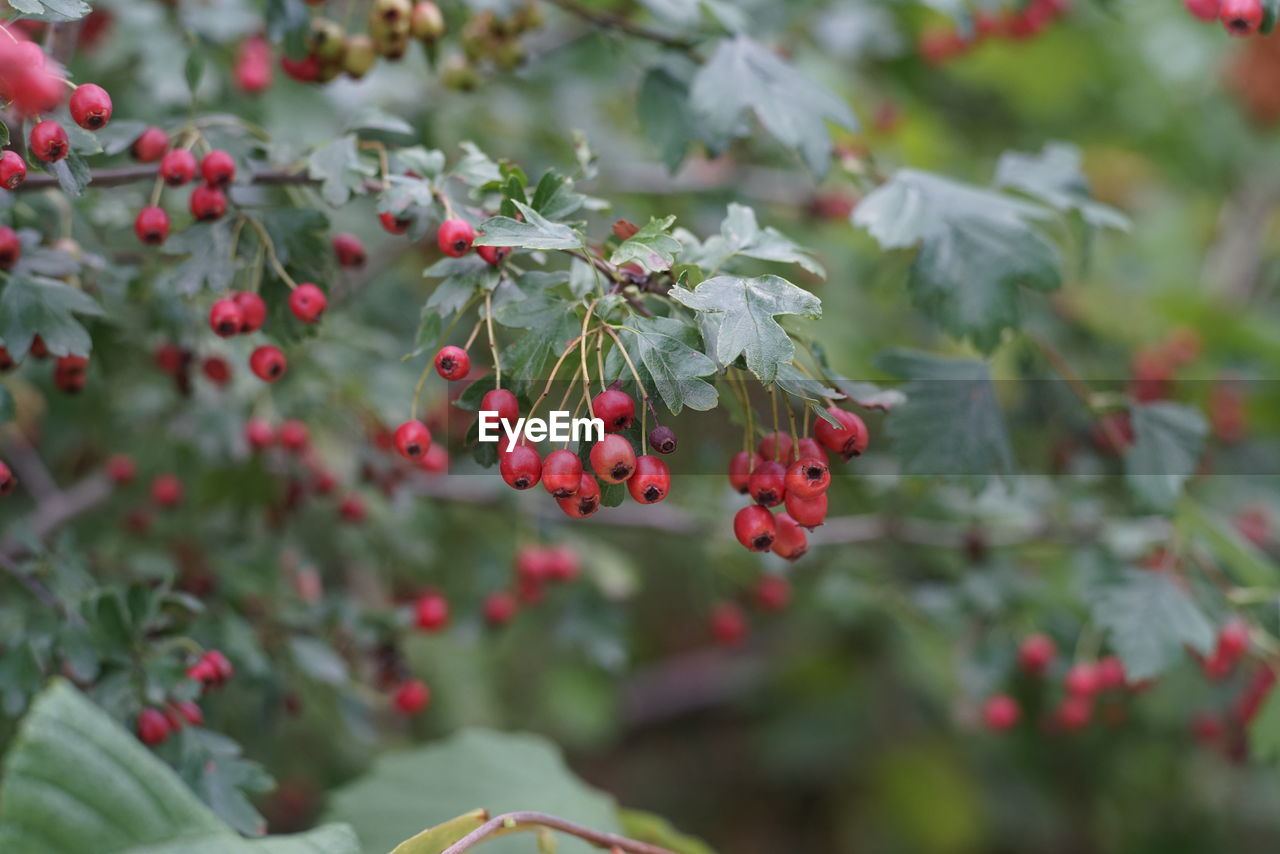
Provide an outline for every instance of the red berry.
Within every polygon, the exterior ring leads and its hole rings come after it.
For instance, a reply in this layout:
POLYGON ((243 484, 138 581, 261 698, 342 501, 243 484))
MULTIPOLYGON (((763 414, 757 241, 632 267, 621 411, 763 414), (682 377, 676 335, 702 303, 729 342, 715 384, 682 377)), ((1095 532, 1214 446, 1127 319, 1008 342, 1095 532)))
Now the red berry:
POLYGON ((506 389, 492 389, 483 396, 480 408, 480 412, 490 412, 495 413, 500 421, 508 422, 513 428, 519 418, 519 405, 514 393, 506 389))
POLYGON ((236 292, 232 298, 240 307, 243 313, 244 321, 240 333, 247 333, 255 331, 261 328, 266 319, 267 309, 264 301, 258 294, 250 292, 236 292))
POLYGON ((70 143, 65 129, 56 121, 46 120, 35 125, 32 129, 30 134, 29 147, 32 154, 39 159, 46 162, 56 162, 66 157, 69 151, 70 143))
POLYGON ((751 473, 748 483, 748 492, 757 503, 766 507, 771 507, 782 503, 786 494, 785 478, 787 470, 783 463, 766 458, 751 473))
POLYGON ((788 513, 779 513, 774 518, 776 531, 775 540, 772 546, 772 552, 787 560, 795 561, 804 555, 808 549, 807 533, 788 513))
POLYGON ((227 201, 225 194, 218 188, 208 185, 199 185, 192 191, 190 199, 190 212, 195 219, 201 221, 211 221, 219 219, 226 213, 227 201))
POLYGON ((1125 687, 1127 679, 1126 672, 1123 662, 1117 656, 1107 656, 1097 661, 1096 672, 1099 689, 1104 691, 1121 689, 1125 687))
POLYGON ((212 187, 224 188, 230 184, 234 178, 236 171, 235 161, 230 154, 223 150, 212 150, 202 158, 200 166, 201 174, 205 182, 212 187))
POLYGON ((811 437, 801 437, 796 450, 797 457, 800 459, 815 459, 819 460, 825 464, 829 465, 830 461, 827 451, 817 440, 811 437))
POLYGON ((186 723, 192 726, 202 726, 204 722, 203 712, 195 702, 190 700, 181 700, 173 703, 173 707, 176 711, 186 723))
POLYGON ((234 65, 234 77, 239 88, 250 95, 269 89, 272 81, 271 51, 268 41, 258 36, 245 39, 239 46, 234 65))
POLYGON ((1227 32, 1235 36, 1247 36, 1257 32, 1263 21, 1264 12, 1261 0, 1222 0, 1220 8, 1220 18, 1227 32))
POLYGON ((785 477, 785 487, 788 494, 794 494, 801 498, 812 498, 823 493, 828 489, 831 477, 827 465, 818 459, 800 459, 787 469, 785 477))
POLYGON ((772 574, 761 575, 753 591, 755 601, 762 610, 770 612, 779 612, 786 609, 791 600, 791 586, 789 582, 784 576, 772 574))
POLYGON ((677 438, 675 433, 670 427, 659 425, 650 431, 648 438, 649 444, 657 452, 665 455, 673 453, 677 447, 677 438))
POLYGON ((1183 0, 1188 11, 1199 20, 1207 22, 1217 20, 1220 13, 1221 0, 1183 0))
POLYGON ((517 601, 509 592, 499 591, 489 595, 484 602, 483 611, 485 620, 492 626, 502 626, 509 622, 514 617, 518 607, 517 601))
POLYGON ((778 431, 764 435, 758 445, 758 452, 765 461, 776 461, 788 464, 794 460, 794 448, 791 436, 784 432, 778 431))
POLYGON ((131 147, 131 153, 134 159, 140 162, 147 163, 159 161, 164 156, 169 144, 168 136, 162 129, 153 126, 147 128, 133 143, 131 147))
POLYGON ((430 691, 427 685, 419 680, 413 679, 402 683, 396 690, 393 697, 394 706, 399 713, 406 716, 412 716, 421 712, 428 704, 430 700, 430 691))
POLYGON ((591 474, 584 471, 580 478, 578 489, 573 495, 563 498, 557 498, 557 502, 564 513, 572 518, 586 518, 597 512, 600 506, 601 493, 599 484, 591 474))
POLYGON ((580 456, 566 449, 551 451, 543 462, 542 471, 542 482, 546 491, 558 499, 567 498, 577 493, 582 476, 583 468, 580 456))
POLYGON ((90 130, 99 130, 108 123, 112 114, 112 101, 106 90, 94 83, 79 85, 73 92, 69 100, 69 107, 72 118, 80 127, 90 130))
POLYGON ((757 452, 741 451, 733 457, 729 465, 729 477, 731 485, 740 493, 744 494, 748 493, 750 473, 764 460, 757 452))
POLYGON ((982 713, 984 725, 991 731, 1000 732, 1012 729, 1018 722, 1021 716, 1021 711, 1017 701, 1008 695, 1000 694, 991 697, 984 703, 982 713))
POLYGON ((155 477, 151 484, 151 495, 153 500, 163 508, 172 508, 180 504, 183 498, 184 490, 182 482, 175 476, 171 474, 162 474, 155 477))
POLYGON ((864 452, 868 444, 869 437, 865 424, 857 415, 835 407, 829 407, 826 412, 833 418, 841 423, 843 427, 837 428, 824 419, 819 419, 815 427, 815 437, 827 449, 847 460, 864 452))
POLYGON ((281 446, 290 451, 300 451, 306 448, 309 443, 310 436, 308 427, 302 422, 294 419, 282 421, 278 431, 278 439, 281 446))
POLYGON ((1191 724, 1192 733, 1197 742, 1211 746, 1216 745, 1224 733, 1225 728, 1222 718, 1212 712, 1201 712, 1194 717, 1191 724))
POLYGON ((668 467, 658 456, 644 455, 636 458, 635 473, 627 482, 628 489, 633 499, 644 504, 652 504, 664 500, 670 489, 671 477, 668 467))
POLYGON ((16 151, 7 150, 0 154, 0 187, 11 190, 17 189, 25 180, 27 173, 27 167, 25 161, 16 151))
POLYGON ((549 580, 559 582, 569 582, 576 578, 580 571, 580 563, 577 553, 567 546, 556 546, 547 549, 547 575, 549 580))
POLYGON ((1096 693, 1100 687, 1099 676, 1096 665, 1086 662, 1082 662, 1074 665, 1070 668, 1064 678, 1064 687, 1069 694, 1081 697, 1089 697, 1096 693))
POLYGON ((477 246, 476 250, 480 257, 488 263, 495 266, 500 265, 512 253, 511 247, 477 246))
POLYGON ((114 484, 121 485, 132 482, 136 475, 136 466, 131 457, 123 454, 115 454, 108 458, 105 464, 106 475, 114 484))
POLYGON ((320 58, 312 53, 302 58, 296 59, 286 56, 282 56, 280 62, 282 68, 288 76, 301 82, 314 82, 318 80, 323 70, 320 58))
POLYGON ((194 179, 197 168, 197 161, 192 152, 186 149, 174 149, 163 156, 159 171, 161 178, 168 186, 175 187, 183 186, 194 179))
POLYGON ((402 456, 408 459, 416 459, 426 452, 431 445, 432 439, 429 429, 421 421, 414 420, 405 422, 398 426, 394 434, 395 447, 402 456))
POLYGON ((30 355, 35 358, 40 359, 46 358, 50 355, 47 346, 40 335, 36 334, 32 338, 29 349, 30 355))
POLYGON ((540 584, 546 581, 549 575, 551 555, 550 550, 539 546, 529 545, 519 548, 515 557, 515 568, 520 581, 530 583, 540 584))
POLYGON ((413 218, 406 216, 398 217, 388 212, 379 215, 380 222, 384 229, 388 232, 395 235, 400 235, 406 233, 413 224, 413 218))
POLYGON ((55 365, 54 381, 59 390, 69 393, 74 393, 82 390, 87 380, 87 369, 89 362, 87 358, 74 355, 67 355, 58 358, 55 365))
POLYGON ((713 609, 708 619, 713 637, 718 644, 728 647, 735 647, 741 645, 746 639, 749 628, 745 615, 737 605, 728 602, 717 604, 713 609))
POLYGON ((1086 696, 1070 696, 1065 698, 1058 708, 1056 714, 1057 723, 1064 730, 1072 732, 1084 729, 1090 721, 1092 716, 1092 700, 1086 696))
POLYGON ((823 493, 808 499, 788 493, 785 498, 785 504, 786 512, 800 525, 811 530, 824 523, 828 510, 828 501, 827 494, 823 493))
POLYGON ((776 540, 777 528, 773 515, 765 508, 759 505, 750 505, 739 510, 735 516, 733 525, 735 536, 742 545, 752 551, 762 552, 770 550, 776 540))
POLYGON ((433 360, 438 374, 445 380, 452 381, 461 380, 469 374, 471 366, 470 358, 467 352, 461 348, 453 345, 447 345, 439 350, 433 360))
POLYGON ((146 708, 141 711, 136 721, 136 731, 139 739, 146 745, 153 746, 163 743, 169 737, 171 730, 170 723, 162 712, 153 708, 146 708))
POLYGON ((1057 653, 1056 646, 1051 638, 1043 634, 1033 634, 1023 640, 1018 651, 1018 663, 1023 670, 1033 675, 1042 675, 1053 661, 1057 653))
POLYGON ((135 220, 135 232, 139 240, 144 244, 155 246, 163 244, 168 237, 170 226, 169 217, 163 209, 157 206, 150 206, 140 210, 135 220))
POLYGON ((439 443, 433 443, 419 459, 419 467, 426 472, 434 474, 442 473, 448 471, 449 458, 447 449, 439 443))
POLYGON ((202 362, 201 368, 206 378, 217 385, 222 386, 228 383, 231 378, 231 369, 226 360, 218 356, 208 356, 202 362))
POLYGON ((359 238, 351 234, 343 233, 335 235, 332 239, 332 246, 339 265, 345 268, 354 268, 363 266, 366 261, 367 255, 364 245, 359 238))
POLYGON ((21 241, 16 231, 6 226, 0 226, 0 269, 7 270, 11 269, 21 257, 22 251, 21 241))
POLYGON ((1232 620, 1220 628, 1217 640, 1217 653, 1233 662, 1238 659, 1248 650, 1250 641, 1248 628, 1246 624, 1238 620, 1232 620))
POLYGON ((357 524, 363 522, 367 514, 367 509, 363 500, 357 495, 346 495, 339 504, 338 511, 341 518, 348 523, 357 524))
POLYGON ((431 592, 421 596, 415 601, 414 610, 415 623, 419 629, 428 632, 437 632, 446 626, 449 620, 449 608, 447 600, 439 593, 431 592))
POLYGON ((0 372, 8 371, 15 367, 17 363, 13 359, 6 348, 0 345, 0 372))
POLYGON ((450 219, 445 221, 440 225, 437 235, 437 242, 441 251, 452 257, 461 257, 471 250, 476 233, 470 223, 460 219, 450 219))
POLYGON ((293 314, 301 321, 305 323, 314 323, 324 312, 327 306, 327 299, 323 291, 312 283, 301 283, 291 292, 289 300, 289 307, 293 314))
POLYGON ((635 421, 636 405, 632 398, 620 389, 608 389, 595 397, 592 402, 591 409, 593 416, 604 421, 604 430, 609 433, 619 432, 630 428, 635 421))
POLYGON ((594 472, 600 479, 612 484, 621 483, 632 477, 636 467, 636 456, 630 442, 625 438, 616 434, 606 434, 603 439, 592 447, 589 457, 594 472))
POLYGON ((255 349, 251 354, 249 364, 253 373, 265 382, 274 382, 283 376, 287 369, 287 361, 283 353, 276 346, 264 345, 255 349))
POLYGON ((18 480, 6 463, 0 460, 0 496, 5 496, 11 493, 18 484, 18 480))
POLYGON ((214 302, 210 310, 209 319, 210 327, 217 336, 225 338, 231 337, 239 333, 244 322, 244 313, 241 307, 232 299, 221 299, 214 302))
POLYGON ((504 481, 514 489, 523 490, 531 488, 539 482, 542 472, 542 461, 536 449, 527 445, 517 445, 511 452, 499 454, 499 470, 504 481))
POLYGON ((275 441, 274 432, 271 426, 266 421, 259 419, 251 419, 245 423, 244 432, 245 439, 251 449, 260 450, 269 447, 275 441))

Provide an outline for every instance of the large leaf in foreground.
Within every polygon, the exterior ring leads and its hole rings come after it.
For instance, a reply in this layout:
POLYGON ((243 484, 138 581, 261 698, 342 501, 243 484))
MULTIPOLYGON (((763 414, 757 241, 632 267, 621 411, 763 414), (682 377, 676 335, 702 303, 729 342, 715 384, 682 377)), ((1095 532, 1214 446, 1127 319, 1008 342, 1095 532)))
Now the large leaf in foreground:
POLYGON ((1134 441, 1125 453, 1124 461, 1127 480, 1134 491, 1155 508, 1165 510, 1171 508, 1181 494, 1184 483, 1194 472, 1201 456, 1208 430, 1205 420, 1199 412, 1187 406, 1164 401, 1134 406, 1131 411, 1134 441))
POLYGON ((1128 570, 1120 583, 1103 589, 1094 603, 1093 616, 1098 625, 1109 633, 1110 643, 1125 664, 1127 675, 1134 680, 1144 680, 1155 676, 1184 656, 1184 646, 1208 654, 1214 640, 1214 628, 1186 591, 1167 573, 1148 570, 1128 570))

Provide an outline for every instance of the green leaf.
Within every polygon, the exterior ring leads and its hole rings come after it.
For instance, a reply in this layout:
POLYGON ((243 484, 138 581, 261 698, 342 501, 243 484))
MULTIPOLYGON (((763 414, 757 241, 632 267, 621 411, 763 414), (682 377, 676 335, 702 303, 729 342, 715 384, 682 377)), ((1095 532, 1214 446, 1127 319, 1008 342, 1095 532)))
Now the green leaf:
POLYGON ((194 295, 204 288, 221 291, 228 287, 235 275, 237 267, 230 257, 232 225, 226 218, 212 223, 195 223, 166 240, 160 251, 167 256, 188 256, 185 260, 160 274, 157 283, 159 288, 171 290, 179 294, 189 296, 194 295))
POLYGON ((639 120, 648 140, 658 151, 661 160, 673 175, 685 159, 691 143, 698 138, 696 121, 689 104, 689 92, 687 83, 677 78, 664 66, 656 66, 647 72, 639 90, 637 106, 639 120))
MULTIPOLYGON (((637 317, 629 320, 628 325, 619 331, 619 337, 634 362, 644 369, 661 398, 672 413, 677 414, 686 406, 704 412, 712 409, 718 404, 718 393, 714 386, 700 378, 716 373, 717 365, 712 359, 692 347, 685 339, 691 336, 693 331, 689 326, 671 318, 657 317, 649 318, 637 317)), ((611 350, 610 367, 615 364, 611 350)), ((621 363, 621 353, 616 360, 621 363)), ((629 370, 624 376, 630 378, 629 370)))
POLYGON ((761 260, 796 264, 815 276, 825 277, 825 271, 811 254, 772 227, 760 228, 753 208, 730 202, 725 219, 721 223, 720 234, 709 238, 695 251, 694 257, 684 259, 717 273, 734 257, 743 256, 761 260))
POLYGON ((273 42, 285 42, 287 53, 292 56, 300 56, 305 50, 305 36, 310 26, 310 14, 304 0, 267 0, 266 9, 266 22, 269 39, 273 42))
POLYGON ((171 768, 67 683, 57 679, 37 698, 5 757, 0 802, 0 849, 7 854, 144 854, 360 854, 360 846, 350 828, 331 826, 298 836, 245 841, 199 801, 171 768))
POLYGON ((660 272, 669 270, 675 261, 675 257, 682 247, 680 242, 668 233, 676 218, 673 214, 662 219, 652 219, 635 234, 620 244, 611 255, 610 262, 615 265, 630 263, 638 263, 646 272, 660 272))
POLYGON ((954 336, 970 339, 981 350, 988 353, 999 344, 1003 331, 1020 323, 1020 286, 1047 293, 1061 285, 1060 254, 1037 221, 1049 215, 1046 209, 1036 204, 914 170, 902 170, 860 202, 853 215, 854 224, 867 229, 883 249, 919 249, 909 271, 907 286, 915 304, 954 336))
POLYGON ((1130 411, 1135 442, 1125 451, 1124 462, 1127 482, 1136 494, 1157 510, 1170 510, 1180 496, 1185 481, 1194 473, 1202 454, 1208 430, 1204 417, 1196 410, 1182 404, 1161 401, 1133 406, 1130 411))
POLYGON ((843 396, 840 391, 808 376, 792 363, 787 363, 779 366, 776 382, 779 387, 792 396, 814 402, 818 402, 825 398, 837 399, 843 396))
POLYGON ((424 271, 423 276, 427 278, 441 278, 426 303, 425 308, 434 310, 442 317, 447 317, 461 310, 478 291, 491 291, 497 286, 500 275, 494 267, 475 254, 470 253, 459 258, 445 257, 424 271))
POLYGON ((9 0, 8 5, 15 11, 35 19, 54 22, 65 22, 77 20, 86 16, 91 10, 90 5, 82 0, 9 0))
POLYGON ((1204 542, 1237 580, 1245 586, 1266 587, 1273 586, 1280 577, 1280 568, 1267 554, 1241 535, 1235 525, 1215 512, 1192 501, 1184 501, 1179 504, 1175 527, 1179 530, 1204 542))
POLYGON ((629 838, 659 846, 677 854, 714 854, 713 849, 700 839, 681 833, 664 818, 654 814, 632 809, 620 809, 618 813, 623 826, 623 834, 629 838))
POLYGON ((8 146, 10 139, 10 132, 6 123, 0 120, 0 146, 8 146))
POLYGON ((476 189, 486 188, 490 185, 503 183, 503 175, 500 167, 472 142, 461 142, 460 147, 465 154, 452 171, 460 180, 476 189))
POLYGON ((79 153, 73 149, 62 159, 53 163, 41 163, 42 167, 56 178, 62 191, 69 196, 76 198, 80 197, 92 180, 92 173, 87 163, 79 153))
POLYGON ((1033 197, 1060 211, 1079 213, 1086 223, 1095 227, 1128 230, 1129 219, 1113 208, 1094 201, 1082 169, 1079 149, 1072 145, 1063 143, 1048 143, 1038 155, 1007 151, 1001 156, 997 165, 995 181, 996 186, 1015 190, 1033 197))
POLYGON ((1280 691, 1270 689, 1256 716, 1248 725, 1248 738, 1250 755, 1264 761, 1274 762, 1280 758, 1280 691))
POLYGON ((534 191, 531 206, 545 217, 552 220, 560 220, 580 210, 584 205, 586 197, 573 190, 573 181, 550 170, 543 175, 534 191))
POLYGON ((407 136, 412 136, 414 132, 413 126, 400 117, 371 106, 360 108, 346 124, 346 131, 351 132, 362 130, 372 130, 407 136))
POLYGON ((407 840, 396 847, 390 854, 438 854, 457 841, 486 822, 490 818, 485 810, 478 809, 456 817, 424 831, 407 840))
MULTIPOLYGON (((352 823, 367 852, 388 851, 426 826, 438 825, 464 813, 483 808, 493 815, 522 810, 542 811, 606 832, 620 831, 612 798, 584 785, 568 769, 554 745, 539 736, 468 729, 429 746, 386 754, 375 761, 368 775, 332 793, 329 819, 352 823)), ((527 854, 533 847, 532 839, 520 834, 510 837, 498 837, 484 844, 485 854, 527 854)), ((563 854, 585 854, 596 850, 581 840, 561 837, 563 854)))
POLYGON ((322 181, 321 195, 328 204, 335 207, 345 204, 353 193, 358 193, 362 190, 365 179, 377 173, 376 168, 362 161, 357 148, 357 137, 352 133, 337 138, 312 153, 308 161, 308 174, 311 179, 322 181))
POLYGON ((551 222, 529 206, 518 201, 512 202, 524 217, 524 222, 505 216, 492 217, 480 225, 475 245, 539 249, 580 249, 583 244, 582 236, 567 225, 551 222))
POLYGON ((730 365, 740 354, 745 356, 747 366, 763 383, 772 383, 776 377, 779 365, 792 362, 795 349, 790 337, 774 318, 780 315, 797 315, 812 318, 821 317, 821 302, 816 296, 776 276, 764 276, 750 279, 732 276, 719 276, 703 281, 691 291, 677 286, 669 294, 674 300, 700 313, 715 342, 708 340, 711 354, 720 365, 730 365))
POLYGON ((717 152, 724 149, 731 140, 744 134, 743 115, 752 112, 770 133, 786 146, 799 151, 810 169, 819 176, 826 174, 831 156, 831 140, 826 125, 827 120, 850 130, 857 129, 856 119, 848 105, 798 72, 772 51, 743 35, 721 41, 710 59, 697 73, 692 82, 690 103, 711 148, 717 152))
POLYGON ((12 275, 0 296, 0 334, 13 358, 20 361, 28 352, 32 338, 38 333, 52 354, 58 356, 69 355, 88 356, 93 346, 89 334, 77 319, 76 315, 100 316, 104 312, 93 298, 76 288, 56 280, 36 276, 12 275))
POLYGON ((1185 646, 1206 654, 1211 650, 1215 637, 1214 628, 1190 596, 1170 574, 1150 570, 1132 569, 1125 571, 1119 584, 1107 586, 1098 592, 1092 608, 1093 618, 1109 635, 1111 645, 1124 662, 1128 676, 1136 681, 1152 678, 1183 658, 1185 646))
POLYGON ((13 421, 16 416, 16 407, 14 399, 7 386, 0 385, 0 423, 8 423, 13 421))
POLYGON ((964 477, 976 487, 985 482, 988 476, 1011 474, 1014 467, 1005 421, 997 400, 988 365, 984 361, 951 359, 909 350, 894 350, 877 358, 877 366, 888 373, 908 380, 903 390, 907 398, 890 410, 886 420, 886 432, 901 463, 904 473, 964 477))

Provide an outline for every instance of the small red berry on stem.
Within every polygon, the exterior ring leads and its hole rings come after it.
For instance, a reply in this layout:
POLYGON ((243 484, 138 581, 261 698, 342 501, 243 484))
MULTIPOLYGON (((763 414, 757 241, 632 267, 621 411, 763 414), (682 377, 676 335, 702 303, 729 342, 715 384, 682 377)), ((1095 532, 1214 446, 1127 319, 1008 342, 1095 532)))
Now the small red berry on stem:
POLYGON ((788 513, 779 513, 774 518, 776 533, 775 540, 771 548, 774 553, 789 561, 795 561, 807 553, 808 547, 807 533, 788 513))
POLYGON ((262 327, 266 320, 267 310, 265 302, 258 294, 250 292, 236 292, 232 298, 242 310, 244 320, 240 331, 242 334, 256 331, 262 327))
POLYGON ((179 148, 166 153, 161 161, 160 170, 160 175, 163 181, 170 187, 177 187, 185 185, 194 179, 197 169, 197 162, 192 152, 186 149, 179 148))
POLYGON ((424 423, 415 420, 405 422, 398 426, 394 434, 394 442, 398 452, 407 459, 417 459, 428 450, 432 443, 432 435, 424 423))
POLYGON ((710 615, 709 622, 713 637, 718 644, 728 647, 735 647, 741 645, 746 639, 749 629, 746 617, 738 606, 732 603, 726 602, 715 605, 710 615))
POLYGON ((752 471, 765 460, 758 453, 750 451, 743 451, 736 454, 731 460, 729 466, 729 479, 731 484, 739 493, 746 494, 749 488, 749 478, 752 471))
POLYGON ((106 459, 105 470, 108 477, 114 484, 121 485, 132 482, 136 475, 136 466, 131 457, 123 454, 115 454, 106 459))
POLYGON ((802 459, 816 459, 829 466, 830 462, 827 450, 815 439, 811 437, 801 437, 796 449, 797 458, 802 459))
POLYGON ((513 595, 505 591, 499 591, 489 595, 484 602, 483 611, 485 620, 492 626, 502 626, 509 622, 514 617, 519 605, 513 595))
POLYGON ((169 235, 170 223, 167 213, 161 208, 157 206, 149 206, 140 210, 135 220, 135 232, 139 240, 146 245, 157 246, 163 244, 169 235))
POLYGON ((644 455, 636 458, 635 473, 627 482, 628 489, 633 499, 644 504, 652 504, 663 500, 670 491, 671 476, 667 465, 658 456, 644 455))
POLYGON ((338 507, 339 515, 346 523, 357 524, 363 522, 367 514, 367 509, 363 500, 358 495, 352 494, 344 497, 338 507))
POLYGON ((1099 675, 1095 664, 1087 662, 1082 662, 1074 665, 1070 668, 1064 678, 1064 687, 1070 695, 1082 697, 1090 697, 1100 689, 1099 675))
POLYGON ((582 461, 578 455, 566 449, 551 451, 543 462, 542 471, 542 482, 546 491, 558 499, 568 498, 577 494, 583 471, 582 461))
POLYGON ((526 490, 538 484, 542 474, 542 461, 536 449, 527 445, 517 445, 513 450, 499 454, 499 470, 504 481, 515 490, 526 490))
POLYGON ((327 299, 323 291, 313 283, 303 282, 291 291, 289 299, 289 307, 292 313, 303 323, 314 323, 323 314, 327 307, 327 299))
POLYGON ((992 696, 984 703, 982 714, 984 724, 988 730, 995 732, 1006 731, 1016 726, 1021 716, 1021 711, 1017 701, 1007 695, 1002 694, 992 696))
POLYGON ((516 396, 510 390, 498 388, 488 392, 483 396, 480 407, 481 412, 495 412, 500 421, 508 422, 509 426, 514 427, 519 418, 519 406, 516 396))
POLYGON ((502 264, 505 259, 509 257, 512 251, 510 247, 483 246, 476 246, 476 250, 480 257, 488 263, 494 266, 502 264))
POLYGON ((401 235, 407 232, 413 224, 413 218, 408 216, 396 216, 388 212, 379 214, 379 219, 382 226, 386 231, 394 235, 401 235))
POLYGON ((283 376, 287 369, 287 361, 283 353, 276 346, 264 345, 255 349, 250 356, 250 367, 253 373, 265 382, 275 382, 283 376))
POLYGON ((310 435, 308 427, 301 421, 294 419, 282 421, 278 431, 278 439, 281 446, 287 450, 296 452, 305 449, 309 444, 310 435))
POLYGON ((868 444, 869 436, 864 422, 857 415, 835 407, 830 407, 826 411, 834 419, 840 422, 842 426, 837 428, 825 419, 818 419, 815 429, 815 437, 826 448, 847 460, 864 452, 868 444))
POLYGON ((397 688, 393 697, 393 703, 398 713, 407 716, 413 716, 425 709, 430 700, 430 691, 427 685, 419 680, 413 679, 403 683, 397 688))
POLYGON ((786 492, 785 480, 787 469, 783 463, 767 458, 752 471, 748 481, 748 492, 757 503, 766 507, 775 506, 783 502, 786 492))
POLYGON ((776 540, 777 529, 774 517, 767 509, 759 505, 750 505, 739 510, 735 516, 733 525, 735 536, 742 545, 752 551, 762 552, 770 550, 776 540))
POLYGON ((227 338, 239 334, 244 321, 244 313, 241 307, 232 299, 221 299, 214 302, 210 309, 209 320, 210 326, 213 332, 220 337, 227 338))
POLYGON ((1183 0, 1187 9, 1193 16, 1202 21, 1208 22, 1218 20, 1220 12, 1221 0, 1183 0))
POLYGON ((437 235, 437 242, 441 251, 452 257, 461 257, 471 250, 475 235, 474 228, 467 221, 455 218, 446 220, 440 225, 437 235))
POLYGON ((153 500, 163 508, 172 508, 180 504, 183 498, 184 491, 182 483, 177 477, 171 474, 162 474, 155 477, 151 484, 151 495, 153 500))
POLYGON ((147 128, 135 140, 131 147, 131 153, 134 159, 140 162, 147 163, 159 161, 164 156, 169 144, 169 137, 162 129, 153 126, 147 128))
POLYGON ((70 148, 69 140, 65 129, 57 121, 46 120, 35 125, 30 132, 29 146, 31 153, 40 160, 51 163, 61 160, 67 156, 70 148))
POLYGON ((339 265, 345 268, 355 268, 363 266, 367 258, 365 247, 358 237, 347 233, 336 234, 332 239, 332 246, 339 265))
POLYGON ((802 498, 812 498, 825 492, 829 488, 831 476, 828 466, 820 460, 811 458, 797 460, 786 470, 785 487, 789 494, 794 494, 802 498))
POLYGON ((557 502, 564 513, 572 518, 586 518, 598 511, 600 506, 601 492, 599 484, 591 474, 584 471, 580 478, 578 489, 573 495, 563 498, 557 498, 557 502))
POLYGON ((665 455, 673 453, 676 449, 678 444, 675 432, 670 427, 659 425, 650 431, 648 438, 649 444, 657 452, 665 455))
POLYGON ((447 600, 440 593, 430 592, 418 597, 414 604, 414 617, 416 626, 423 631, 430 632, 439 631, 447 625, 449 620, 449 608, 447 600))
POLYGON ((824 523, 828 510, 828 501, 827 494, 823 493, 808 499, 789 493, 785 497, 786 512, 800 525, 811 530, 824 523))
POLYGON ((616 434, 606 434, 603 440, 595 444, 590 451, 589 458, 594 472, 600 479, 612 484, 622 483, 632 477, 636 468, 636 456, 630 442, 625 438, 616 434))
POLYGON ((753 592, 754 598, 757 604, 762 610, 770 612, 779 612, 785 610, 791 599, 791 586, 786 577, 774 574, 766 574, 761 576, 757 582, 753 592))
POLYGON ((55 365, 54 381, 59 390, 69 393, 79 392, 83 389, 87 380, 87 369, 89 362, 87 358, 74 355, 66 355, 58 358, 55 365))
POLYGON ((271 425, 262 419, 251 419, 245 423, 244 434, 247 443, 253 451, 268 448, 276 440, 271 425))
POLYGON ((235 160, 225 150, 212 150, 202 158, 200 166, 201 174, 205 182, 212 187, 223 188, 227 187, 234 178, 236 170, 235 160))
POLYGON ((464 379, 470 372, 471 362, 468 353, 463 349, 454 345, 447 345, 440 349, 434 358, 434 364, 437 372, 444 380, 453 381, 464 379))
POLYGON ((222 386, 228 383, 231 378, 231 369, 226 360, 218 356, 207 356, 202 360, 201 368, 206 378, 217 385, 222 386))
POLYGON ((764 435, 758 445, 758 452, 765 461, 776 461, 788 464, 794 460, 794 448, 791 436, 785 432, 778 431, 764 435))
POLYGON ((22 249, 20 237, 12 228, 5 226, 0 226, 0 270, 10 270, 21 257, 22 249))
POLYGON ((218 188, 208 185, 200 185, 193 190, 190 197, 190 212, 195 219, 201 221, 211 221, 219 219, 225 214, 227 207, 227 200, 225 194, 218 188))
POLYGON ((152 708, 146 708, 141 711, 136 721, 136 731, 139 739, 148 746, 154 746, 162 743, 167 740, 171 732, 171 726, 165 715, 159 710, 152 708))
POLYGON ((1220 18, 1227 32, 1235 36, 1248 36, 1257 32, 1263 22, 1264 12, 1261 0, 1222 0, 1220 8, 1220 18))
POLYGON ((78 85, 69 99, 69 107, 72 118, 80 127, 90 130, 99 130, 109 122, 112 114, 112 101, 106 90, 94 83, 78 85))
POLYGON ((0 187, 10 190, 14 190, 22 184, 27 174, 27 167, 25 161, 16 151, 7 150, 0 154, 0 187))
POLYGON ((592 401, 591 408, 593 416, 603 421, 605 431, 609 433, 619 432, 630 428, 635 421, 636 407, 634 400, 620 389, 610 388, 597 395, 592 401))

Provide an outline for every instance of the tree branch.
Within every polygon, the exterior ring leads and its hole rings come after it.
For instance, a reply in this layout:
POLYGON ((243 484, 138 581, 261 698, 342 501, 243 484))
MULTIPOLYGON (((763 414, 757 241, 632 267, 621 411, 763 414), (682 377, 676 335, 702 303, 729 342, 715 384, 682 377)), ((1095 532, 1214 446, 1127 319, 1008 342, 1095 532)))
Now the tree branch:
MULTIPOLYGON (((105 188, 155 180, 158 172, 158 165, 143 165, 108 169, 93 170, 90 187, 105 188)), ((252 184, 269 186, 292 185, 308 185, 321 183, 304 172, 289 172, 281 170, 263 170, 255 173, 250 180, 252 184)), ((58 188, 58 182, 55 176, 44 174, 31 174, 14 192, 20 193, 58 188)))
POLYGON ((545 813, 528 811, 510 813, 494 817, 444 850, 440 854, 459 854, 470 849, 487 838, 500 832, 514 829, 544 827, 556 830, 579 838, 599 848, 622 851, 631 854, 674 854, 670 850, 610 833, 598 831, 545 813))
POLYGON ((693 51, 694 43, 686 39, 649 28, 635 23, 623 16, 592 10, 573 0, 549 0, 553 5, 602 29, 612 29, 636 37, 652 41, 670 48, 688 52, 693 51))

